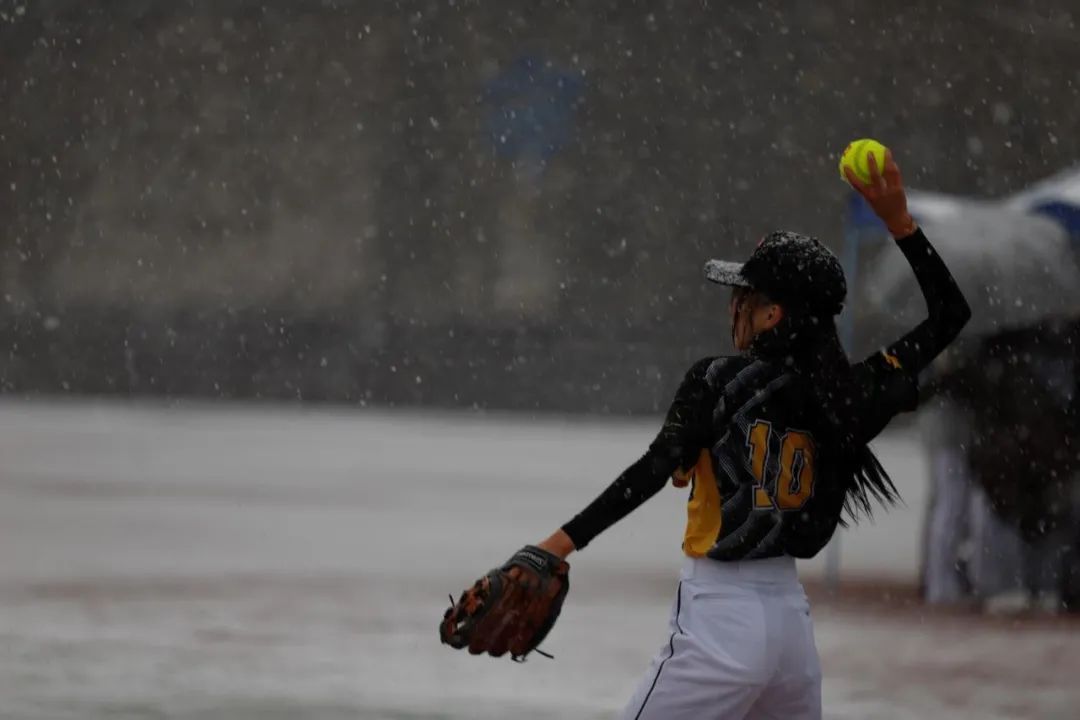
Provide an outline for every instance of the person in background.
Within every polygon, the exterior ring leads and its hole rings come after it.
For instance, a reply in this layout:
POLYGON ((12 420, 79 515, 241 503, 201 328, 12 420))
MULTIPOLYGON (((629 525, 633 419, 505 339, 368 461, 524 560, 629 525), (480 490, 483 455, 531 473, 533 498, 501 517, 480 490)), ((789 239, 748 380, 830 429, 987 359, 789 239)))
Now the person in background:
POLYGON ((1080 490, 1080 318, 1051 320, 986 336, 957 347, 950 357, 952 367, 938 369, 937 378, 927 386, 932 411, 922 419, 930 450, 934 491, 928 516, 924 580, 924 595, 929 602, 959 602, 970 598, 992 612, 1033 608, 1080 610, 1077 566, 1080 555, 1080 514, 1076 495, 1080 490))

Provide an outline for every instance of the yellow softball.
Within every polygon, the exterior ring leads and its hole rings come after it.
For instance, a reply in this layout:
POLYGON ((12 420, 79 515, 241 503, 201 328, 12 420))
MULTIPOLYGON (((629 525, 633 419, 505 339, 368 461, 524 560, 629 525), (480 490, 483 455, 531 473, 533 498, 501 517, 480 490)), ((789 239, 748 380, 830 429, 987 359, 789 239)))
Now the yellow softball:
POLYGON ((868 157, 873 154, 879 172, 884 172, 886 147, 876 140, 868 138, 861 138, 853 141, 847 145, 840 159, 839 166, 839 172, 842 179, 846 180, 844 169, 850 167, 858 179, 865 183, 869 183, 871 179, 868 162, 868 157))

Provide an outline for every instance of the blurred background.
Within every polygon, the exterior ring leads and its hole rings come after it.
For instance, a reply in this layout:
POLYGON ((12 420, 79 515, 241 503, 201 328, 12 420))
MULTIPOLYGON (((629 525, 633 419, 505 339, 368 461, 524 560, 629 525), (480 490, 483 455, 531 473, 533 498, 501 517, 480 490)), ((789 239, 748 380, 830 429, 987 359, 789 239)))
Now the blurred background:
POLYGON ((849 139, 872 134, 893 147, 911 187, 981 197, 1003 196, 1072 164, 1078 156, 1073 121, 1080 109, 1080 47, 1074 41, 1075 8, 1071 2, 911 3, 900 12, 860 1, 796 7, 755 3, 595 3, 584 9, 557 2, 326 2, 110 3, 107 8, 60 0, 4 1, 0 34, 4 115, 0 143, 3 301, 0 335, 11 350, 1 361, 0 380, 8 391, 259 397, 414 405, 624 413, 662 411, 672 386, 690 362, 725 343, 725 296, 701 282, 704 257, 744 255, 771 228, 790 228, 817 235, 839 252, 843 237, 844 189, 834 168, 849 139))
POLYGON ((505 717, 608 717, 626 698, 661 640, 677 560, 683 497, 668 493, 582 555, 555 662, 528 671, 565 690, 557 701, 537 690, 526 674, 441 651, 433 633, 445 593, 568 518, 642 452, 686 367, 704 355, 729 353, 727 295, 702 281, 706 257, 742 258, 769 229, 788 228, 817 235, 843 258, 853 288, 841 325, 849 352, 862 356, 922 319, 903 260, 837 176, 837 157, 850 139, 873 135, 891 147, 912 190, 912 207, 974 302, 977 322, 925 380, 927 413, 897 421, 877 446, 908 504, 846 534, 803 572, 822 583, 818 621, 830 717, 1071 717, 1079 697, 1066 673, 1080 662, 1075 621, 1078 536, 1076 470, 1080 215, 1080 49, 1074 0, 880 3, 659 2, 321 2, 0 0, 0 495, 0 683, 8 717, 505 717), (431 558, 432 547, 451 548, 461 565, 431 558), (528 509, 493 521, 500 503, 528 509), (655 628, 655 636, 627 637, 629 626, 655 628))

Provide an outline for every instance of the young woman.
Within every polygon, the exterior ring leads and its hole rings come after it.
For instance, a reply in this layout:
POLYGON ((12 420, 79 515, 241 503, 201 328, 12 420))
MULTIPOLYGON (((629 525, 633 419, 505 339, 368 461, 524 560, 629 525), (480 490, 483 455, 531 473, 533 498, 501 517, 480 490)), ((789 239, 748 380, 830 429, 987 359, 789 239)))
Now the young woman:
POLYGON ((792 232, 774 232, 763 239, 748 261, 742 264, 712 260, 706 264, 707 279, 733 287, 730 303, 731 335, 740 356, 702 359, 690 369, 677 392, 661 430, 643 457, 621 474, 596 500, 539 546, 561 558, 585 545, 660 490, 671 476, 677 486, 691 485, 683 547, 686 557, 670 620, 671 633, 623 714, 626 719, 783 718, 787 720, 821 718, 821 674, 806 597, 796 574, 795 559, 812 557, 826 545, 846 510, 851 518, 895 497, 895 487, 866 444, 897 414, 917 406, 917 375, 959 332, 971 314, 950 273, 909 214, 899 170, 889 154, 882 172, 871 159, 871 181, 863 184, 849 172, 848 178, 887 226, 918 279, 930 317, 892 345, 857 364, 850 364, 839 342, 834 321, 846 295, 845 277, 837 259, 815 239, 792 232))

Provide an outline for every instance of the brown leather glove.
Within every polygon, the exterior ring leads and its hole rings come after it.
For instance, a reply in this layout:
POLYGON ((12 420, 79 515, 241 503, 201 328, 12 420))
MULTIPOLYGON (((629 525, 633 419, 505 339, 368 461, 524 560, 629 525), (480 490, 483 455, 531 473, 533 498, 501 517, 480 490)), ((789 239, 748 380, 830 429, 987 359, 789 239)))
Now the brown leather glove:
POLYGON ((496 657, 509 653, 513 660, 521 661, 534 650, 546 654, 536 648, 545 638, 557 619, 568 590, 569 563, 537 546, 526 546, 502 566, 492 570, 464 592, 459 600, 446 611, 439 627, 441 641, 456 649, 467 648, 472 655, 486 653, 496 657))
POLYGON ((918 229, 907 208, 906 197, 899 168, 893 159, 890 150, 886 150, 884 172, 879 170, 876 160, 872 154, 868 156, 867 161, 871 178, 869 183, 862 182, 854 173, 851 168, 845 168, 845 174, 848 181, 864 198, 878 217, 882 219, 891 234, 897 239, 909 236, 918 229))

